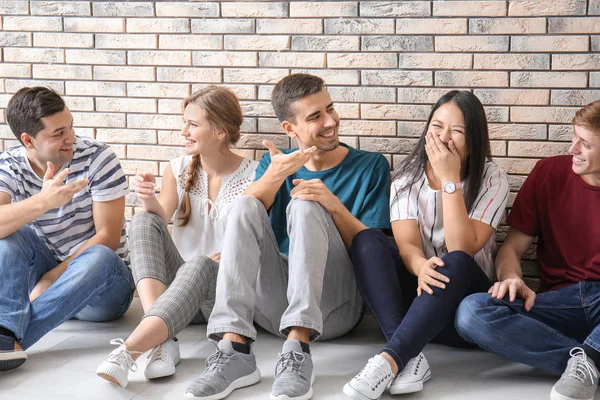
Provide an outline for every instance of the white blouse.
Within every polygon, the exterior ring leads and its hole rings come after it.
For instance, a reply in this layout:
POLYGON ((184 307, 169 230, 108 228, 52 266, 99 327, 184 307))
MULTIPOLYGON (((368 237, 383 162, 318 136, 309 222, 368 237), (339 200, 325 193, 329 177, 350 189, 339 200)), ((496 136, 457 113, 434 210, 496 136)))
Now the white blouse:
POLYGON ((187 225, 179 226, 179 211, 185 192, 185 186, 188 175, 188 169, 193 156, 186 155, 169 161, 177 182, 178 206, 173 221, 172 238, 183 259, 188 261, 195 256, 200 254, 209 256, 221 251, 222 244, 228 216, 232 202, 236 197, 242 194, 248 185, 254 181, 256 168, 259 162, 244 158, 235 172, 223 178, 217 198, 214 202, 208 198, 208 176, 205 170, 199 166, 198 178, 189 191, 191 210, 190 217, 187 225))

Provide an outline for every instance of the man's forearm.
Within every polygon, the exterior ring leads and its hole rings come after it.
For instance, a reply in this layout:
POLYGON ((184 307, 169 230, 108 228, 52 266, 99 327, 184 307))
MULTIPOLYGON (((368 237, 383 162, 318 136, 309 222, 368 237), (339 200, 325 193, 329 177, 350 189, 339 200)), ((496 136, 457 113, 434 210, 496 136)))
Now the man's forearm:
POLYGON ((48 211, 45 201, 37 194, 27 199, 0 206, 0 239, 3 239, 17 231, 24 226, 38 218, 48 211))
POLYGON ((522 271, 520 263, 520 257, 513 249, 501 247, 497 255, 496 260, 496 274, 499 281, 501 281, 512 278, 522 278, 522 271))
POLYGON ((244 194, 255 198, 261 201, 267 210, 269 210, 273 203, 277 193, 287 177, 275 174, 269 166, 262 177, 248 186, 244 192, 244 194))

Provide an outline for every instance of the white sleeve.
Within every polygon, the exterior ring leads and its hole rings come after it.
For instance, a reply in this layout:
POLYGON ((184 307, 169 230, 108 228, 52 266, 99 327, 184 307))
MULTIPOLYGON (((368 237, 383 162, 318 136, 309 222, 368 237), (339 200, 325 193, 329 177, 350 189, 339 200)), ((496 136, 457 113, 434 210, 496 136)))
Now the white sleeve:
POLYGON ((390 200, 390 221, 417 219, 416 213, 417 205, 415 202, 412 191, 414 190, 415 184, 401 191, 400 190, 405 180, 405 179, 400 178, 393 181, 391 185, 390 200))
POLYGON ((509 187, 507 175, 501 168, 494 168, 491 172, 487 174, 477 197, 469 214, 469 218, 483 222, 491 226, 495 229, 498 225, 504 213, 508 198, 509 192, 509 187))

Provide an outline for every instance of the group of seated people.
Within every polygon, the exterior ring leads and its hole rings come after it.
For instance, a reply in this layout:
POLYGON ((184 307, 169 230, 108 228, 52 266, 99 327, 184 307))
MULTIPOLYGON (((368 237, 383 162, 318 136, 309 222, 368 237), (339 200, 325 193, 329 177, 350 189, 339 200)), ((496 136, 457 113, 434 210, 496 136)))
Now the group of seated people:
POLYGON ((285 134, 299 144, 297 149, 277 149, 273 142, 262 142, 268 151, 258 163, 233 153, 244 115, 235 94, 225 87, 207 86, 184 100, 182 136, 186 155, 170 161, 162 176, 160 194, 155 196, 157 182, 153 173, 141 173, 130 179, 144 210, 134 214, 126 234, 124 212, 128 185, 116 154, 106 145, 74 134, 72 113, 58 94, 44 87, 25 87, 12 96, 6 110, 7 121, 21 145, 6 150, 0 157, 0 372, 16 368, 27 360, 26 350, 52 329, 72 318, 95 322, 114 320, 128 311, 136 288, 145 316, 128 338, 111 340, 117 346, 97 368, 97 375, 124 388, 139 356, 150 351, 144 373, 147 380, 173 375, 180 356, 177 335, 191 322, 207 323, 207 335, 217 349, 206 361, 206 369, 186 388, 185 398, 218 399, 261 380, 252 346, 257 337, 256 325, 285 340, 277 359, 270 399, 311 399, 315 380, 310 342, 338 338, 357 326, 367 305, 388 342, 340 391, 353 400, 377 400, 387 389, 392 395, 420 391, 432 372, 422 351, 429 342, 487 351, 561 376, 549 394, 552 400, 592 400, 598 386, 600 358, 600 207, 600 100, 577 111, 569 154, 540 160, 522 185, 508 218, 510 229, 499 251, 494 235, 509 199, 509 181, 505 172, 490 158, 490 142, 484 107, 471 91, 449 91, 434 104, 415 149, 398 164, 391 176, 388 162, 381 154, 355 149, 338 140, 340 119, 321 77, 294 73, 278 82, 272 93, 272 106, 285 134), (537 295, 523 281, 520 260, 536 238, 541 287, 537 295), (394 241, 384 234, 391 228, 394 241))

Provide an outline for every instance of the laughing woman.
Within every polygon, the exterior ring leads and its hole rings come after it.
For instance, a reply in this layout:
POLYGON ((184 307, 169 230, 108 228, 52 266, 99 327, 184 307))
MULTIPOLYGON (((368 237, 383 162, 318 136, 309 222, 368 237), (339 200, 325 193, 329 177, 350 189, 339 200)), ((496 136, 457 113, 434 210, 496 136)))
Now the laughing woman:
POLYGON ((366 229, 355 236, 351 250, 358 284, 388 342, 385 348, 371 359, 360 373, 344 386, 344 393, 355 400, 378 399, 389 385, 390 394, 410 393, 421 390, 431 375, 428 363, 421 351, 431 341, 456 346, 467 346, 454 330, 454 316, 460 301, 471 293, 488 291, 494 275, 493 255, 495 248, 495 230, 503 214, 509 191, 507 176, 491 159, 487 122, 483 107, 477 97, 466 91, 451 91, 440 98, 433 108, 422 136, 413 152, 402 161, 394 173, 391 191, 391 221, 397 249, 391 244, 382 232, 366 229))
POLYGON ((133 275, 145 315, 140 323, 126 341, 115 339, 110 344, 119 345, 97 369, 98 375, 125 388, 128 382, 128 371, 136 368, 135 360, 145 352, 151 350, 144 374, 149 379, 173 375, 180 356, 176 335, 192 321, 206 322, 213 306, 221 244, 231 203, 253 181, 257 163, 234 154, 230 149, 240 137, 240 128, 243 118, 239 103, 234 93, 224 87, 208 86, 184 100, 184 125, 181 134, 185 141, 185 156, 172 160, 166 168, 162 180, 160 195, 155 198, 155 177, 151 174, 140 174, 135 177, 134 190, 142 202, 144 211, 135 214, 131 222, 129 234, 133 275), (172 238, 167 226, 174 214, 172 238))

